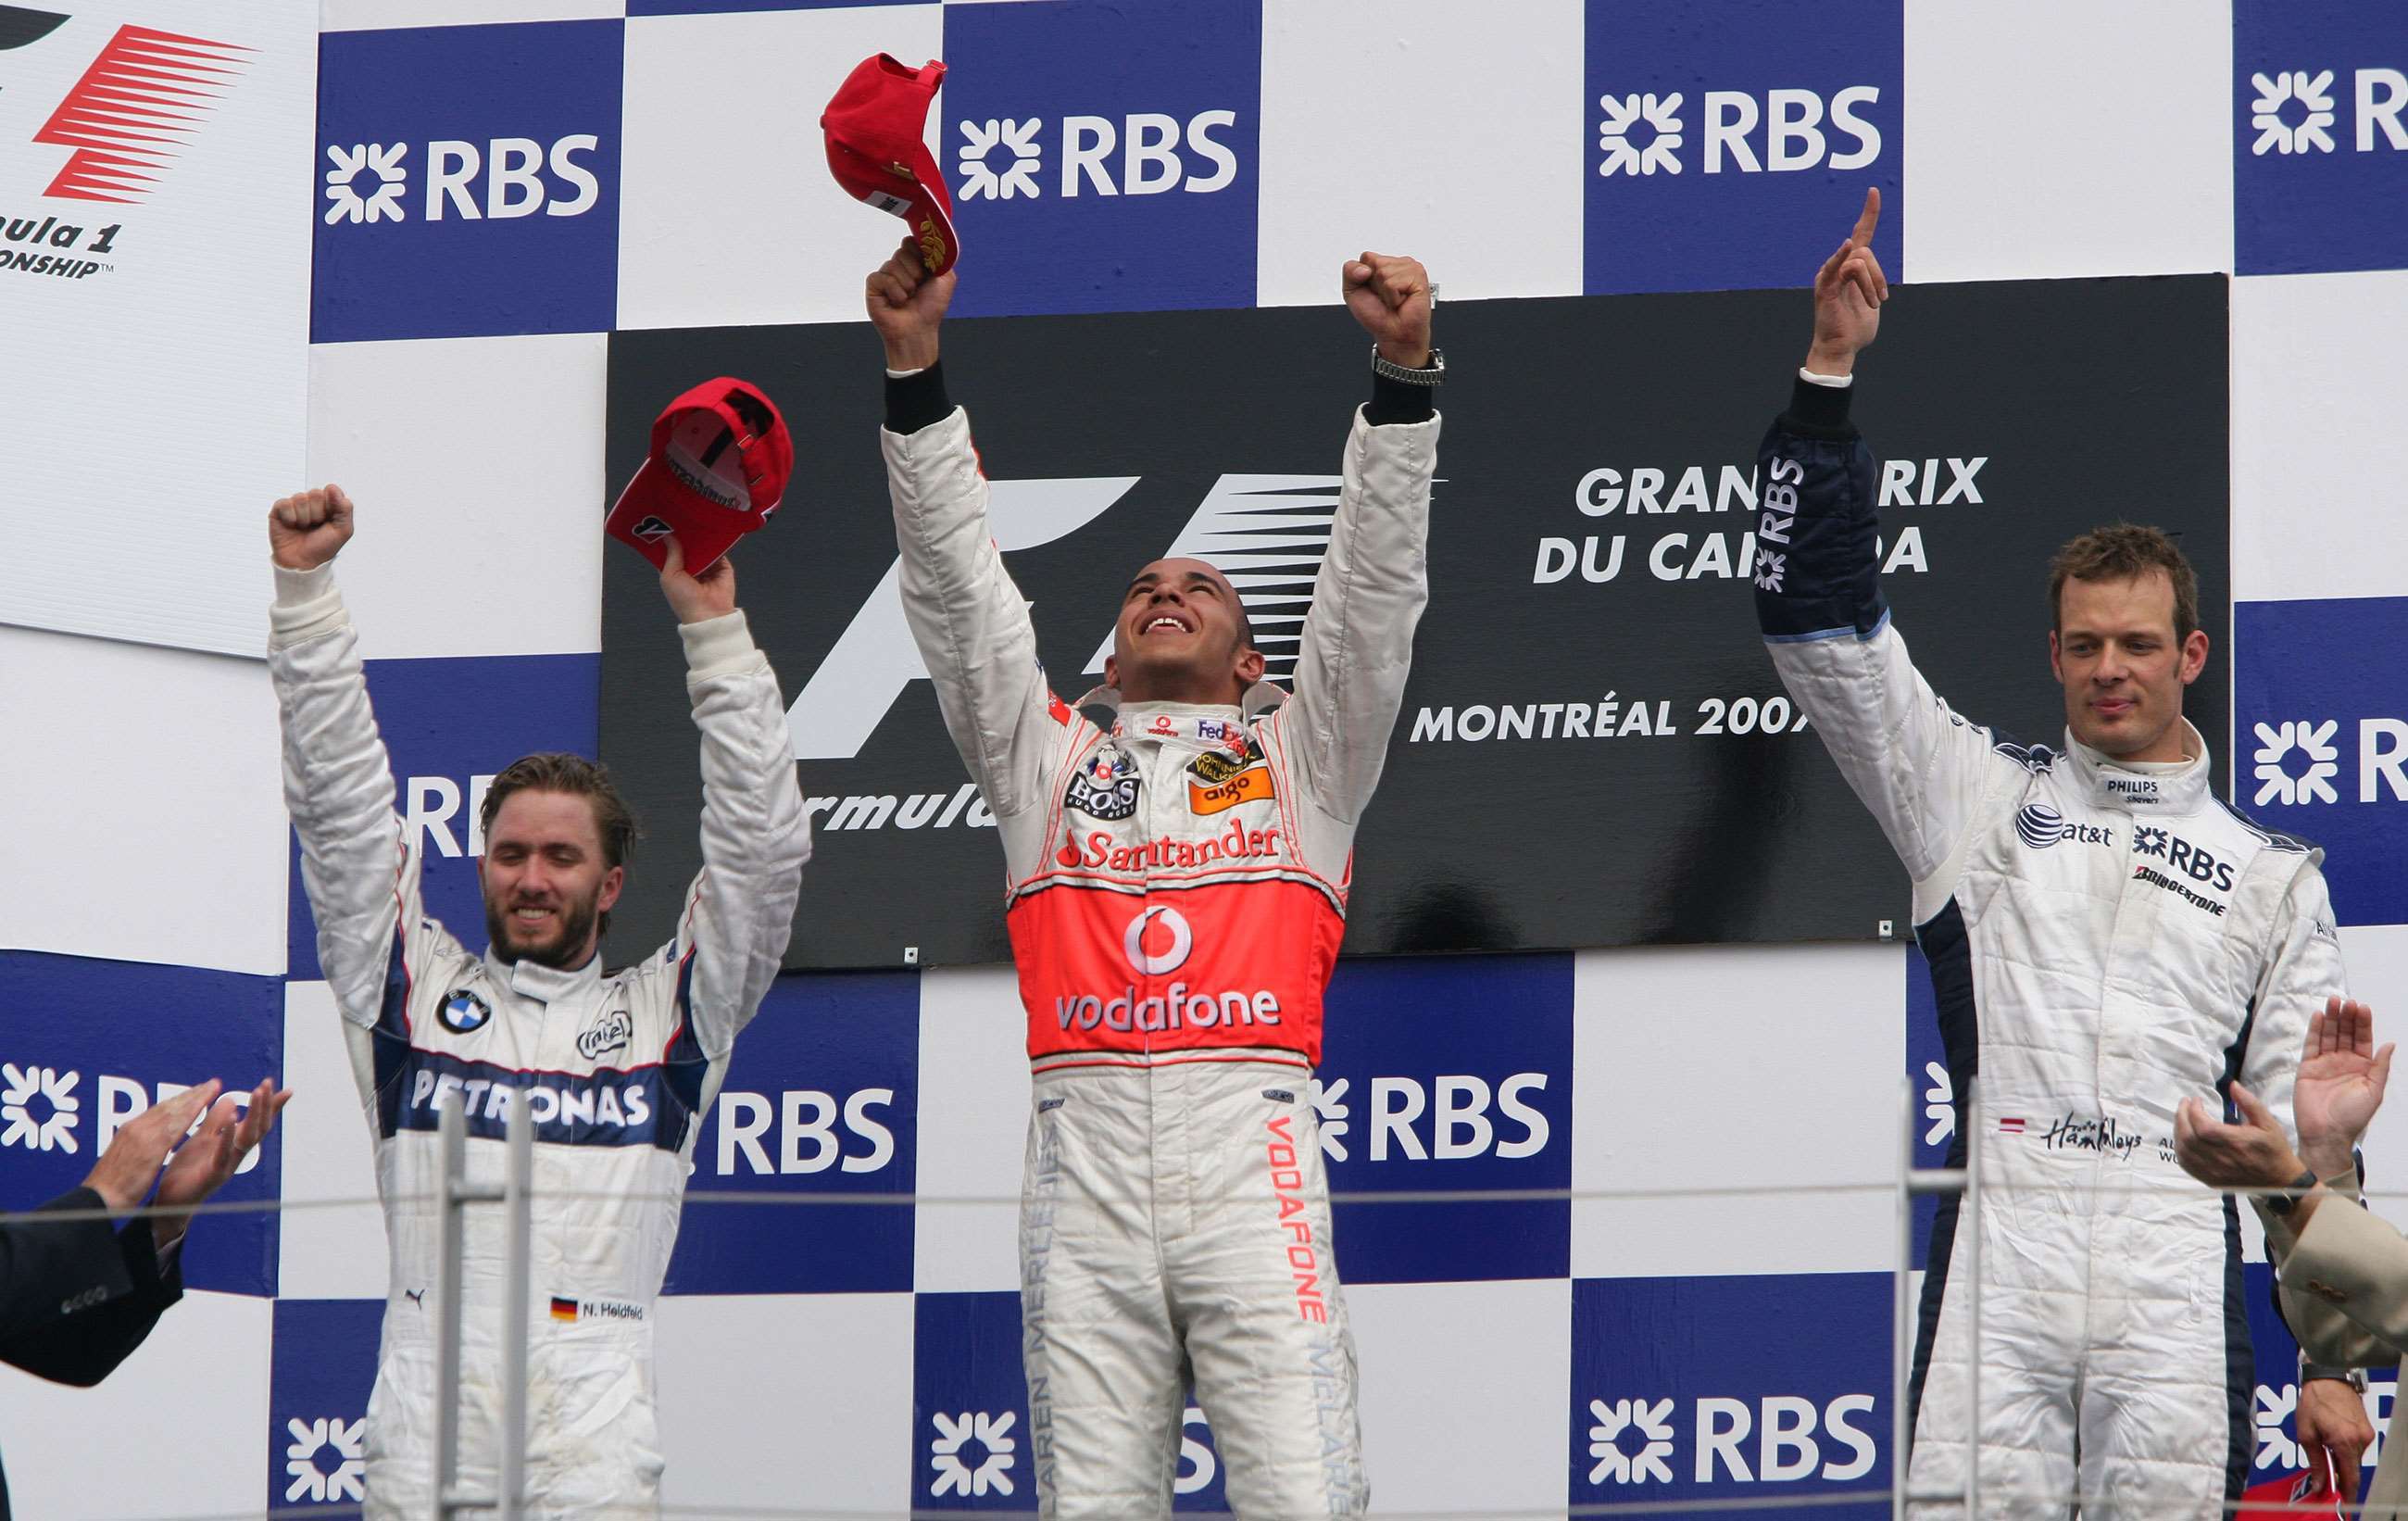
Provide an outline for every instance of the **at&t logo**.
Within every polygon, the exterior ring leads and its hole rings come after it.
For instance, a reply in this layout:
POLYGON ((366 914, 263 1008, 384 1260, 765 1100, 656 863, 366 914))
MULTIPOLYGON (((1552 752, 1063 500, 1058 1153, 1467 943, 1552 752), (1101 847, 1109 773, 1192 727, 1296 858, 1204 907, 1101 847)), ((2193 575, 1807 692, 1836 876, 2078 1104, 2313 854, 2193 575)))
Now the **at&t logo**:
MULTIPOLYGON (((1088 114, 1059 117, 1057 134, 1051 138, 1055 173, 1050 183, 1058 197, 1146 195, 1174 191, 1210 194, 1228 188, 1238 178, 1237 151, 1214 136, 1234 129, 1239 116, 1231 109, 1207 109, 1184 119, 1154 112, 1133 112, 1117 119, 1088 114)), ((1045 193, 1048 143, 1043 117, 963 120, 956 168, 961 200, 1039 198, 1045 193)))
POLYGON ((1598 176, 1679 174, 1691 165, 1705 174, 1797 172, 1819 167, 1843 171, 1866 167, 1880 159, 1885 141, 1877 125, 1857 113, 1880 101, 1880 88, 1867 84, 1847 87, 1827 95, 1809 89, 1770 89, 1760 97, 1745 91, 1706 90, 1695 104, 1698 131, 1694 158, 1684 158, 1683 150, 1689 143, 1687 97, 1682 93, 1598 96, 1598 176))
MULTIPOLYGON (((450 138, 427 141, 418 158, 421 180, 416 204, 419 220, 509 220, 537 215, 575 218, 592 209, 601 199, 600 179, 581 159, 598 150, 600 139, 595 134, 570 134, 546 143, 529 137, 493 137, 481 143, 450 138)), ((327 224, 409 221, 412 143, 327 144, 323 220, 327 224)))

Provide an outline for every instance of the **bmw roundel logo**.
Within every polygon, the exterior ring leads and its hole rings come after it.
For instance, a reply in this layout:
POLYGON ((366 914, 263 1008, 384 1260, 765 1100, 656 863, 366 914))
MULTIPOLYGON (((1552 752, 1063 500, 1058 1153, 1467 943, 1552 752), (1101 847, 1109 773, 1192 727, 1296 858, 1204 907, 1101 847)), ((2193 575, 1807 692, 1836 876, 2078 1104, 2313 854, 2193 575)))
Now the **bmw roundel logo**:
POLYGON ((444 1027, 457 1035, 472 1033, 486 1025, 492 1016, 491 1006, 472 990, 464 988, 453 993, 441 1008, 438 1017, 444 1027))
POLYGON ((2064 820, 2060 812, 2043 804, 2035 803, 2027 805, 2017 811, 2015 822, 2016 829, 2026 846, 2034 849, 2043 849, 2057 843, 2065 835, 2064 820))

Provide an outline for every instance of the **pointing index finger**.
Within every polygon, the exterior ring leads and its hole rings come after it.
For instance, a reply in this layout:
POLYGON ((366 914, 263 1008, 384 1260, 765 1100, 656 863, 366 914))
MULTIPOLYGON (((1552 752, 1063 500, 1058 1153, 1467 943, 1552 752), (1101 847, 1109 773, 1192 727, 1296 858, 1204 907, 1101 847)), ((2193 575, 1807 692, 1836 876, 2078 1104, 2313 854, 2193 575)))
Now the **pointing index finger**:
POLYGON ((1881 205, 1878 187, 1869 187, 1863 207, 1851 236, 1850 241, 1855 247, 1862 248, 1870 245, 1878 223, 1881 205))

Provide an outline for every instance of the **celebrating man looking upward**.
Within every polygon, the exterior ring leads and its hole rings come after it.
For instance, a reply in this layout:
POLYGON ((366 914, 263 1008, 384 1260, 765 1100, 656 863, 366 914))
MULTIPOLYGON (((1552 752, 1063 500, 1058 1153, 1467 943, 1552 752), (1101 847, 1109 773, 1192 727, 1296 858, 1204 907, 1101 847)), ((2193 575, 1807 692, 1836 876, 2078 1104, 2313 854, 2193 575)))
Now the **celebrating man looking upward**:
POLYGON ((523 1100, 537 1125, 532 1284, 503 1282, 500 1212, 466 1213, 460 1480, 471 1488, 494 1485, 502 1362, 496 1336, 504 1295, 529 1292, 551 1312, 530 1315, 527 1514, 548 1517, 652 1514, 662 1463, 652 1411, 650 1314, 671 1253, 694 1141, 738 1035, 768 988, 787 941, 810 839, 778 683, 735 606, 733 569, 724 560, 692 577, 672 538, 661 583, 681 626, 702 749, 704 861, 669 943, 633 967, 605 974, 598 946, 624 882, 635 822, 604 771, 576 754, 531 754, 494 777, 480 811, 487 848, 480 865, 490 947, 477 956, 422 909, 417 839, 394 816, 394 787, 331 562, 353 532, 352 503, 334 486, 279 500, 268 520, 278 582, 269 662, 282 714, 287 802, 302 841, 304 880, 375 1148, 390 1241, 390 1294, 366 1442, 368 1514, 424 1517, 432 1505, 438 1224, 433 1207, 439 1105, 465 1106, 472 1178, 498 1182, 510 1108, 523 1100))
POLYGON ((1428 284, 1417 262, 1369 254, 1343 266, 1346 305, 1375 340, 1373 399, 1352 424, 1331 538, 1304 622, 1292 698, 1261 682, 1266 664, 1230 581, 1200 559, 1147 564, 1122 591, 1104 689, 1069 707, 1047 687, 1025 601, 1006 572, 986 522, 987 493, 965 414, 950 403, 938 364, 938 332, 955 276, 930 278, 909 242, 867 283, 868 312, 885 342, 889 378, 885 438, 907 611, 950 730, 997 822, 1007 858, 1006 912, 1025 1007, 1035 1089, 1022 1218, 1024 1352, 1041 1514, 1120 1520, 1169 1514, 1187 1368, 1218 1438, 1233 1507, 1253 1519, 1360 1514, 1368 1499, 1355 1412, 1354 1355, 1336 1274, 1321 1148, 1307 1083, 1320 1053, 1320 1003, 1342 935, 1354 830, 1381 772, 1426 592, 1425 538, 1437 435, 1428 284))
MULTIPOLYGON (((2183 715, 2183 695, 2209 658, 2191 567, 2162 532, 2121 524, 2075 538, 2051 564, 2049 662, 2064 691, 2065 749, 2011 744, 1952 712, 1915 669, 1879 591, 1874 457, 1849 419, 1856 355, 1874 339, 1888 285, 1869 247, 1880 204, 1871 193, 1855 231, 1816 276, 1813 342, 1790 402, 1761 446, 1756 609, 1776 668, 1911 873, 1916 935, 1929 964, 1956 1100, 1956 1164, 1971 1134, 1983 1148, 1981 1342, 1973 1343, 1953 1200, 1943 1201, 1933 1232, 1910 1398, 1912 1492, 1956 1493, 1966 1481, 1968 1440, 1977 1440, 1985 1512, 2063 1515, 2068 1495, 2183 1503, 2203 1515, 2238 1495, 2250 1465, 2252 1368, 2233 1209, 2187 1183, 2173 1158, 2176 1109, 2186 1098, 2224 1095, 2237 1078, 2285 1118, 2309 1016, 2342 988, 2342 965, 2316 850, 2258 827, 2213 795, 2206 743, 2183 715), (1978 1431, 1967 1429, 1969 1368, 1980 1364, 1978 1431)), ((2354 1393, 2329 1382, 2302 1399, 2302 1438, 2358 1409, 2354 1393)))

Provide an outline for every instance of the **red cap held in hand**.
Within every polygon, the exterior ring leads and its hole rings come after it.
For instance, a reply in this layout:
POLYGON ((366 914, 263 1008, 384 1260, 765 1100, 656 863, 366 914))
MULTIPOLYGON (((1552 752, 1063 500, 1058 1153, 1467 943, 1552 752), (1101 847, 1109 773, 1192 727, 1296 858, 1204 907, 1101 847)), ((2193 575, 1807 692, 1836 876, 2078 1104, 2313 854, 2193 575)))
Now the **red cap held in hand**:
POLYGON ((852 71, 822 114, 828 162, 835 178, 849 194, 906 220, 929 274, 940 275, 954 266, 959 251, 947 185, 923 137, 927 112, 947 68, 934 59, 916 70, 883 53, 864 61, 852 71))
POLYGON ((740 537, 766 524, 786 490, 793 465, 792 442, 780 413, 765 395, 745 381, 721 376, 688 391, 670 403, 653 423, 650 456, 617 501, 606 522, 606 533, 633 546, 657 567, 666 565, 665 538, 676 535, 688 573, 698 574, 719 559, 740 537))

